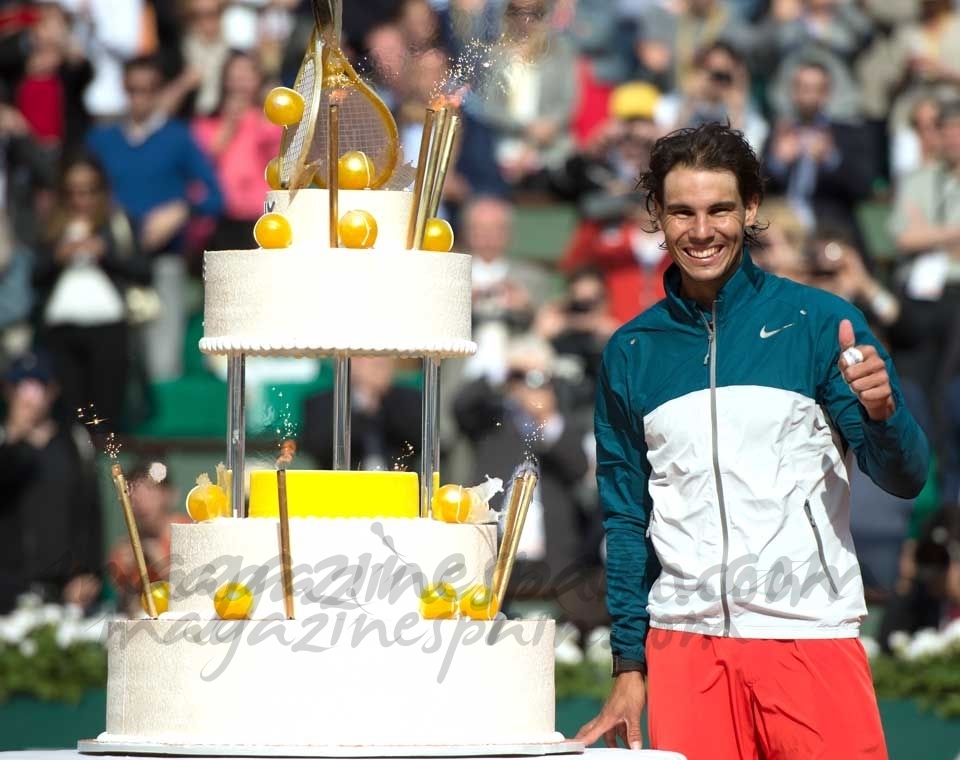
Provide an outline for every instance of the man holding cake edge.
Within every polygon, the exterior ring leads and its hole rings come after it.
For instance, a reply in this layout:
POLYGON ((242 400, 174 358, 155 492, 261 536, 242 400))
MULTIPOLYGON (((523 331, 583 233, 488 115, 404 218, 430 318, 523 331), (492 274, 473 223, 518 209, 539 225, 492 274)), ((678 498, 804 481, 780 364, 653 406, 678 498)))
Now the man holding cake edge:
POLYGON ((761 272, 749 258, 764 189, 759 161, 741 134, 716 123, 672 133, 658 141, 639 185, 673 262, 664 278, 666 298, 619 329, 605 349, 596 402, 597 477, 607 539, 607 602, 612 622, 613 690, 602 712, 579 731, 576 740, 641 748, 640 717, 646 704, 652 747, 683 753, 690 760, 884 758, 888 757, 867 657, 857 636, 867 607, 849 526, 849 471, 853 461, 884 490, 904 498, 914 498, 926 481, 929 452, 925 437, 905 406, 892 363, 857 309, 833 295, 761 272))

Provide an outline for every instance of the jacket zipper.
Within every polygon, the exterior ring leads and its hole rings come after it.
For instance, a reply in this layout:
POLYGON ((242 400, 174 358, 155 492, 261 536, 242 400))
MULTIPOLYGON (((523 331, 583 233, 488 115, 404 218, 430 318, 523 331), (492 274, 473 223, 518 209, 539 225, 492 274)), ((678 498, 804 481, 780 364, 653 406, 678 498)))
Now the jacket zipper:
POLYGON ((830 586, 835 595, 839 594, 837 586, 833 578, 830 573, 826 560, 822 538, 817 524, 813 516, 809 500, 808 498, 804 503, 804 510, 813 532, 817 548, 817 551, 821 566, 830 586))
POLYGON ((708 351, 704 361, 710 365, 710 388, 711 432, 713 465, 721 522, 722 546, 720 588, 723 617, 723 636, 729 636, 730 628, 730 615, 727 594, 727 580, 729 541, 725 503, 720 469, 718 445, 718 419, 716 394, 717 384, 717 351, 716 328, 717 320, 716 301, 713 302, 711 320, 704 319, 708 332, 708 351))

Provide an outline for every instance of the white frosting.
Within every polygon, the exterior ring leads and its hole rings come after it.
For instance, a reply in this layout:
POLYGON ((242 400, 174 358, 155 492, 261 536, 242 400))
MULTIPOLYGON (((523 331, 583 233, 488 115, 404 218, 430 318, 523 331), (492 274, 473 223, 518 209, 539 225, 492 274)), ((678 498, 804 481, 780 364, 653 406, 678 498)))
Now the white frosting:
MULTIPOLYGON (((414 193, 403 191, 363 190, 340 190, 338 194, 338 215, 341 217, 350 210, 366 210, 373 216, 377 224, 378 233, 373 249, 399 250, 405 247, 414 193)), ((268 191, 265 203, 265 211, 280 213, 288 219, 293 231, 293 246, 305 245, 329 247, 329 191, 320 189, 303 189, 292 193, 288 191, 268 191)))
MULTIPOLYGON (((290 552, 294 573, 295 615, 297 619, 323 612, 333 614, 341 610, 392 621, 419 609, 419 592, 424 584, 445 580, 461 592, 474 583, 490 583, 497 550, 496 525, 450 524, 431 519, 291 518, 290 523, 290 552)), ((273 518, 222 519, 196 524, 171 525, 171 614, 195 613, 207 617, 215 615, 212 597, 221 585, 234 580, 256 589, 253 617, 260 618, 284 612, 279 564, 279 522, 273 518)))
POLYGON ((463 254, 403 250, 400 246, 390 250, 323 249, 310 246, 296 246, 286 249, 206 252, 204 260, 205 293, 203 353, 223 353, 241 351, 254 355, 313 355, 355 353, 449 357, 471 355, 477 348, 471 337, 471 257, 463 254))
POLYGON ((392 625, 354 618, 339 626, 335 616, 308 620, 212 621, 162 620, 123 621, 111 624, 108 645, 109 669, 106 730, 100 741, 130 739, 210 745, 440 745, 511 744, 555 741, 554 621, 423 621, 411 616, 392 625))

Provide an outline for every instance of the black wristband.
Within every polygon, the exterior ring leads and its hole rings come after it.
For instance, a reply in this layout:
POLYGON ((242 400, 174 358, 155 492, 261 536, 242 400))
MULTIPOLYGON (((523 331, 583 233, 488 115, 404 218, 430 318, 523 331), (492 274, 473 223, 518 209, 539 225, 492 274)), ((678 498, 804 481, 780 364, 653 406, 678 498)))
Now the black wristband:
POLYGON ((640 672, 643 676, 647 676, 647 666, 645 661, 627 659, 615 654, 613 658, 612 676, 617 676, 626 672, 640 672))

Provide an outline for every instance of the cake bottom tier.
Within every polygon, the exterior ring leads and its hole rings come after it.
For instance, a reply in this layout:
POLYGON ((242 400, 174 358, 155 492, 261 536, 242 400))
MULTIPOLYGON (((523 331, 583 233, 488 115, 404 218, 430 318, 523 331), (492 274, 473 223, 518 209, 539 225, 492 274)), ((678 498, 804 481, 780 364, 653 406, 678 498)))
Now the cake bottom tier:
POLYGON ((503 744, 556 741, 562 738, 555 733, 554 622, 545 620, 516 621, 424 620, 413 614, 392 624, 343 612, 318 614, 303 620, 140 620, 111 623, 109 635, 106 731, 99 740, 144 740, 200 744, 319 745, 412 745, 503 744))

